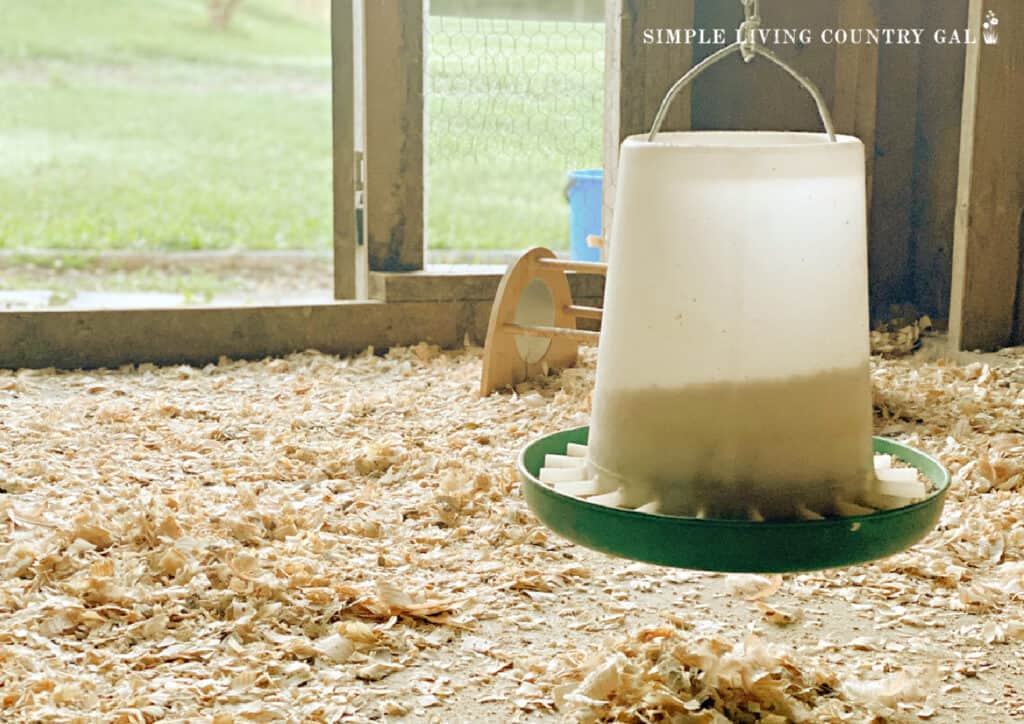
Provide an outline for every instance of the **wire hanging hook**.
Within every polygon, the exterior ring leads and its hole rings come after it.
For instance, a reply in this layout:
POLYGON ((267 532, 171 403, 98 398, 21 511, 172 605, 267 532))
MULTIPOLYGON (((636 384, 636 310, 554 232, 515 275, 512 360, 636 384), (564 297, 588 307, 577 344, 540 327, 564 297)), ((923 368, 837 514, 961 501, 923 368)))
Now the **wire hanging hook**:
POLYGON ((818 87, 806 76, 802 74, 769 49, 757 44, 755 31, 760 27, 759 0, 741 0, 745 11, 745 19, 739 30, 740 38, 735 42, 716 51, 694 66, 673 84, 664 97, 654 119, 648 138, 648 142, 654 142, 672 102, 676 95, 709 67, 725 57, 740 51, 746 63, 760 55, 785 71, 812 96, 829 140, 834 144, 837 140, 833 121, 826 102, 818 87))
POLYGON ((761 18, 759 10, 759 0, 741 0, 744 10, 745 19, 739 28, 739 36, 738 40, 743 59, 747 63, 751 62, 757 55, 757 32, 761 24, 761 18))

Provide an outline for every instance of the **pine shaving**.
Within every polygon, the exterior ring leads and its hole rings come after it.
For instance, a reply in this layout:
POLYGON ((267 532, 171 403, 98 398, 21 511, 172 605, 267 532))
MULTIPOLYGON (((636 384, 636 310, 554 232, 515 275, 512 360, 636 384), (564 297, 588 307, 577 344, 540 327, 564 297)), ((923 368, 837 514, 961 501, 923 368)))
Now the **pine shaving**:
POLYGON ((903 357, 872 360, 876 432, 932 454, 954 474, 945 511, 937 529, 917 546, 888 559, 851 568, 779 577, 735 577, 663 568, 609 557, 569 544, 541 526, 522 500, 514 462, 524 445, 540 435, 588 423, 595 357, 585 350, 580 367, 521 385, 516 393, 478 398, 479 349, 446 352, 420 345, 343 359, 311 352, 254 362, 222 361, 203 367, 148 365, 86 372, 0 371, 0 704, 4 721, 364 721, 403 716, 409 721, 650 721, 721 722, 1010 721, 1024 714, 1024 353, 1014 349, 965 365, 903 357))

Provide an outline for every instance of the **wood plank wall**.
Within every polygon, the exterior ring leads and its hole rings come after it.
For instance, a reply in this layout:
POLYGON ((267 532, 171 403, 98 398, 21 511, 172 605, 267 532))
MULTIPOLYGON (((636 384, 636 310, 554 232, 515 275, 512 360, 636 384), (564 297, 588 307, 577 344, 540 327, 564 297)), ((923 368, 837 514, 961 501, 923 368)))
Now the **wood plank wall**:
MULTIPOLYGON (((913 250, 914 298, 920 310, 941 319, 948 319, 951 285, 953 237, 958 175, 965 54, 963 47, 929 43, 922 48, 917 99, 917 116, 911 246, 913 250)), ((966 28, 968 0, 944 0, 930 6, 921 21, 931 36, 937 28, 966 28)))
POLYGON ((958 349, 991 348, 1024 341, 1022 289, 1024 285, 1024 251, 1021 246, 1024 199, 1024 116, 1021 112, 1024 89, 1024 4, 1019 0, 970 0, 968 17, 970 29, 979 35, 987 13, 993 13, 1000 19, 998 44, 970 46, 967 52, 957 205, 953 247, 953 278, 949 330, 950 342, 958 349))
MULTIPOLYGON (((803 71, 821 88, 841 131, 859 136, 866 143, 869 210, 869 275, 873 318, 887 318, 891 305, 910 303, 941 321, 951 315, 950 299, 959 299, 953 278, 957 196, 965 208, 960 236, 1000 233, 999 251, 1000 307, 999 335, 982 335, 986 346, 1008 341, 1024 324, 1024 272, 1020 269, 1019 216, 1016 175, 1002 191, 964 197, 964 158, 960 146, 964 74, 986 63, 966 67, 964 45, 942 46, 931 41, 936 28, 963 31, 967 24, 969 3, 975 16, 982 9, 982 0, 793 0, 762 3, 763 28, 809 28, 813 39, 807 44, 773 46, 777 53, 803 71), (925 35, 920 45, 840 45, 821 42, 824 28, 923 28, 925 35), (981 218, 996 198, 1005 208, 987 228, 968 222, 970 212, 981 218)), ((413 271, 423 267, 422 160, 422 0, 362 0, 366 11, 367 109, 367 230, 371 270, 413 271), (379 77, 397 78, 400 82, 374 83, 379 77)), ((611 123, 606 130, 606 207, 613 197, 618 143, 626 135, 646 129, 665 89, 690 67, 715 49, 709 45, 679 46, 647 45, 641 40, 644 28, 724 28, 730 37, 743 17, 739 0, 606 0, 608 84, 606 106, 611 123)), ((679 98, 666 125, 677 128, 821 130, 813 102, 793 80, 766 62, 744 64, 734 57, 711 69, 695 83, 690 99, 679 98)), ((993 133, 1017 133, 1013 113, 998 110, 1020 95, 1001 91, 988 75, 1014 86, 1022 71, 1014 64, 1024 41, 1017 32, 1020 0, 991 0, 984 8, 995 7, 1011 21, 1002 23, 1005 43, 987 48, 987 74, 978 113, 996 114, 1000 120, 982 125, 993 133)), ((985 170, 1008 158, 1002 144, 1021 148, 1024 137, 989 139, 975 176, 989 178, 985 170)), ((982 274, 957 302, 964 311, 987 282, 982 274)), ((972 326, 988 311, 981 311, 957 320, 972 326)), ((969 260, 958 269, 983 268, 969 260)), ((982 132, 972 131, 972 145, 982 132)))
MULTIPOLYGON (((845 44, 835 48, 836 57, 834 86, 835 90, 832 110, 837 131, 860 138, 865 146, 867 192, 866 196, 869 209, 872 200, 875 159, 875 136, 877 121, 879 50, 878 46, 845 44)), ((876 0, 848 0, 840 4, 837 14, 837 27, 845 28, 862 27, 878 27, 879 15, 876 0)))
MULTIPOLYGON (((880 0, 794 0, 786 3, 761 3, 763 28, 811 28, 813 39, 808 45, 772 46, 778 54, 808 75, 820 87, 833 112, 838 131, 859 136, 866 145, 869 210, 869 258, 872 312, 876 320, 888 316, 890 305, 909 303, 943 322, 949 314, 953 241, 965 51, 963 45, 938 45, 931 41, 936 28, 965 29, 968 0, 884 2, 880 0), (925 29, 922 45, 828 45, 821 42, 822 28, 908 27, 925 29)), ((738 129, 821 130, 821 124, 810 97, 780 70, 757 60, 746 67, 737 59, 729 59, 710 69, 693 85, 692 124, 695 129, 738 129)), ((742 21, 741 3, 716 0, 692 0, 696 28, 735 28, 742 21)), ((717 46, 695 45, 694 63, 709 55, 717 46)))
MULTIPOLYGON (((918 87, 921 46, 882 45, 878 49, 878 85, 874 148, 874 168, 869 215, 869 272, 872 310, 874 318, 887 318, 890 304, 914 301, 911 209, 913 201, 913 179, 918 87)), ((921 26, 923 0, 902 0, 896 3, 878 0, 879 27, 916 28, 921 26)))
MULTIPOLYGON (((694 82, 692 121, 695 130, 783 130, 822 131, 822 125, 810 95, 782 70, 760 58, 746 64, 736 55, 713 66, 694 82)), ((821 89, 830 108, 834 105, 835 48, 816 41, 817 36, 823 28, 835 26, 837 12, 835 3, 802 0, 791 2, 761 2, 762 28, 812 28, 816 40, 805 46, 771 46, 778 55, 804 73, 821 89)), ((695 14, 697 28, 726 28, 730 41, 735 38, 735 30, 744 19, 740 1, 697 0, 695 14)), ((697 45, 694 50, 695 62, 703 59, 716 50, 717 46, 697 45)))
MULTIPOLYGON (((855 134, 866 143, 869 210, 869 269, 873 317, 886 319, 891 305, 909 303, 941 320, 948 316, 969 331, 955 335, 958 345, 973 340, 988 348, 1024 336, 1024 281, 1020 243, 1022 115, 1010 106, 1021 98, 1021 0, 832 0, 793 0, 762 3, 764 28, 809 28, 813 39, 807 44, 773 46, 777 53, 805 72, 822 90, 841 131, 855 134), (835 45, 820 40, 823 28, 924 28, 921 45, 835 45), (1002 15, 1003 42, 997 46, 942 46, 931 41, 935 28, 963 31, 969 21, 979 27, 980 12, 994 8, 1002 15), (964 74, 981 88, 964 89, 964 74), (960 137, 970 140, 969 148, 960 149, 960 137), (999 295, 986 291, 996 280, 999 295)), ((367 235, 371 270, 419 270, 423 264, 422 104, 423 0, 363 0, 367 46, 367 235)), ((724 28, 730 37, 743 17, 739 0, 606 0, 609 118, 615 120, 606 131, 606 203, 613 195, 618 142, 626 135, 646 129, 665 90, 678 76, 715 49, 711 45, 679 46, 647 45, 641 40, 644 28, 724 28)), ((710 69, 674 107, 667 126, 679 128, 820 130, 821 124, 811 100, 793 80, 766 62, 744 64, 734 57, 710 69)))

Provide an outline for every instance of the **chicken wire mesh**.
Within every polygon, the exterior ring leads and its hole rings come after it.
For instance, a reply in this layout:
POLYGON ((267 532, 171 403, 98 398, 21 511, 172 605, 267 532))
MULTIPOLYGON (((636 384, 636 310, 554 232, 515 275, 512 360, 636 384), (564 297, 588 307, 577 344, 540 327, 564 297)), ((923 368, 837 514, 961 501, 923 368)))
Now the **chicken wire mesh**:
POLYGON ((568 171, 601 166, 603 93, 604 25, 600 22, 434 15, 429 18, 427 44, 427 212, 429 250, 465 250, 460 261, 500 261, 500 251, 516 250, 539 244, 559 249, 568 249, 568 208, 564 194, 568 171))

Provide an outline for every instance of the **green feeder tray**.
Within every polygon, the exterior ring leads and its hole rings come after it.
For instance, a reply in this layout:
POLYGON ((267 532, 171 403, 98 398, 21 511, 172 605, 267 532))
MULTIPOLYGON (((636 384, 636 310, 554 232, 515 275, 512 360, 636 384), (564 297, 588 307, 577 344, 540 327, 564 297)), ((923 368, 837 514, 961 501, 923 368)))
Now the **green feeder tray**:
POLYGON ((529 444, 520 455, 519 467, 528 506, 549 529, 573 542, 604 553, 665 566, 721 572, 772 573, 798 572, 852 565, 889 556, 913 545, 934 528, 940 518, 949 484, 949 474, 940 463, 918 450, 884 438, 873 437, 873 449, 876 454, 889 454, 916 468, 934 484, 934 490, 925 500, 897 509, 859 516, 811 521, 754 521, 701 519, 660 515, 608 507, 556 492, 539 481, 538 476, 546 454, 564 454, 569 443, 587 444, 589 427, 582 427, 548 435, 529 444))

